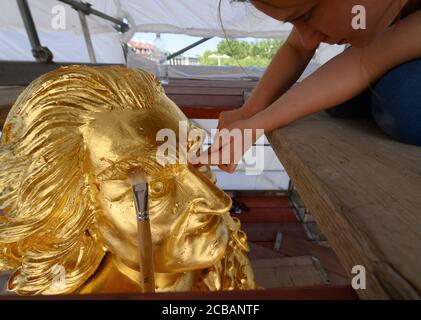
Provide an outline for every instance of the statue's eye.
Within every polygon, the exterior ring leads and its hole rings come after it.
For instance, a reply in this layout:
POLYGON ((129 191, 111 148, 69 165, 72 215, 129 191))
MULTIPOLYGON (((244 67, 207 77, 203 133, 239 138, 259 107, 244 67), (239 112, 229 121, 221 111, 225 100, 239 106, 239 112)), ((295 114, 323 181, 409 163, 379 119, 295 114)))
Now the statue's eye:
POLYGON ((156 193, 162 192, 162 191, 164 187, 163 183, 160 181, 153 183, 152 186, 152 191, 156 193))
POLYGON ((152 196, 157 197, 162 196, 165 192, 165 188, 166 190, 164 183, 161 181, 155 181, 157 182, 152 182, 150 186, 150 191, 152 196))

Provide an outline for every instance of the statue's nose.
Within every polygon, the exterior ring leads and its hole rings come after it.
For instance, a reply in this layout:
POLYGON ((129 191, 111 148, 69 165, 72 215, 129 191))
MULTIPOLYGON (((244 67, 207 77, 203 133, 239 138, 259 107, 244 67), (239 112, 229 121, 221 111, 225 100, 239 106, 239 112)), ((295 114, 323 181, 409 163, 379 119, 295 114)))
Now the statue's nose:
POLYGON ((198 213, 202 213, 221 214, 228 212, 230 210, 232 202, 231 198, 221 191, 219 189, 220 193, 217 197, 211 197, 201 198, 195 205, 194 211, 198 213))
POLYGON ((194 185, 192 191, 195 195, 195 211, 200 212, 214 214, 220 214, 228 212, 231 208, 232 202, 231 198, 211 181, 207 175, 203 174, 199 174, 194 170, 190 171, 193 175, 191 176, 192 186, 194 185))

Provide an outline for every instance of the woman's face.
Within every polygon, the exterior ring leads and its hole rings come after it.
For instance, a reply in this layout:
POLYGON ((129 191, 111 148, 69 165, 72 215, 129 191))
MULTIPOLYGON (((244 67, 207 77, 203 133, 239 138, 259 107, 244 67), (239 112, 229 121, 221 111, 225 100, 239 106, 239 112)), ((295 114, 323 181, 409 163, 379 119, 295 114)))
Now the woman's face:
POLYGON ((321 42, 332 44, 341 44, 348 43, 355 47, 364 47, 374 40, 377 35, 385 30, 393 21, 398 15, 400 11, 407 2, 407 0, 251 0, 251 3, 259 10, 265 13, 275 19, 285 22, 291 22, 297 30, 302 42, 303 47, 310 50, 318 47, 321 42), (358 29, 353 26, 353 20, 357 18, 358 13, 353 13, 353 8, 357 6, 361 6, 365 8, 365 13, 366 29, 358 29))

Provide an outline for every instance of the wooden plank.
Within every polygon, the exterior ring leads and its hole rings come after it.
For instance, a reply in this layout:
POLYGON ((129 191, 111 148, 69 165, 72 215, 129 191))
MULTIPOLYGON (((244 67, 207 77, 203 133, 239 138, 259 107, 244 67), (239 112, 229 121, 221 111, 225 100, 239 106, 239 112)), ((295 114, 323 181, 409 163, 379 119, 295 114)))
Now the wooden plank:
POLYGON ((254 242, 275 242, 277 232, 281 232, 284 234, 303 239, 307 239, 306 235, 302 226, 300 223, 243 223, 242 226, 243 231, 247 234, 248 240, 254 242))
POLYGON ((218 119, 221 112, 231 110, 238 107, 239 106, 227 106, 223 107, 213 106, 201 106, 193 105, 191 106, 179 106, 182 111, 186 116, 187 118, 192 119, 218 119))
POLYGON ((246 204, 247 206, 252 207, 262 207, 269 208, 267 207, 284 208, 291 208, 291 204, 289 201, 288 196, 263 196, 265 195, 259 196, 243 196, 239 195, 241 196, 236 196, 235 199, 246 204))
MULTIPOLYGON (((324 284, 319 272, 312 262, 308 257, 298 257, 278 259, 281 257, 280 253, 274 251, 260 246, 253 243, 249 243, 250 250, 249 257, 255 270, 257 283, 266 289, 271 288, 281 288, 305 286, 318 286, 324 284)), ((6 291, 6 283, 11 273, 4 272, 0 272, 0 298, 4 295, 12 295, 14 294, 6 291)), ((336 285, 346 286, 349 283, 344 282, 342 278, 338 278, 343 281, 341 282, 334 278, 329 274, 329 280, 336 285)))
POLYGON ((17 96, 23 91, 24 87, 0 87, 0 128, 2 128, 7 117, 8 113, 10 109, 13 105, 16 100, 17 96))
POLYGON ((252 80, 208 80, 186 79, 174 79, 170 78, 168 85, 164 85, 164 88, 175 86, 193 87, 197 87, 232 88, 253 89, 256 85, 258 81, 252 80))
POLYGON ((177 95, 178 94, 186 94, 186 90, 189 94, 200 95, 218 95, 222 96, 227 95, 232 95, 243 96, 244 88, 242 87, 209 87, 177 86, 164 86, 166 95, 170 95, 173 94, 177 95))
MULTIPOLYGON (((242 93, 243 87, 235 88, 226 87, 228 88, 212 87, 208 88, 189 86, 182 87, 181 86, 167 88, 169 98, 174 101, 189 118, 206 119, 217 119, 220 112, 230 110, 241 107, 244 102, 242 93)), ((17 97, 25 87, 0 87, 0 125, 3 126, 4 122, 11 107, 15 102, 17 97)), ((190 83, 195 83, 191 79, 190 83)))
POLYGON ((250 260, 255 273, 256 284, 265 288, 289 287, 312 286, 320 286, 326 284, 319 270, 314 264, 312 259, 308 256, 302 257, 290 257, 266 259, 250 260))
POLYGON ((249 248, 250 250, 248 254, 248 258, 251 260, 266 259, 270 259, 282 257, 282 254, 264 246, 262 246, 256 243, 250 242, 248 242, 249 248))
POLYGON ((9 107, 10 108, 14 103, 18 95, 22 92, 25 87, 22 87, 19 86, 15 87, 0 87, 0 106, 1 108, 5 107, 9 107))
MULTIPOLYGON (((273 241, 258 241, 252 242, 255 244, 268 249, 274 251, 275 243, 274 239, 273 241)), ((281 256, 285 256, 284 252, 283 254, 282 247, 281 250, 279 252, 275 251, 276 252, 280 254, 281 256)))
POLYGON ((221 108, 230 108, 241 107, 243 104, 243 100, 242 96, 234 95, 221 96, 213 95, 201 95, 183 94, 179 94, 175 95, 171 94, 167 96, 173 101, 173 102, 179 106, 211 106, 221 108))
POLYGON ((201 300, 205 301, 210 300, 235 300, 239 301, 252 300, 358 300, 357 296, 350 286, 337 286, 333 287, 325 286, 311 286, 309 287, 298 287, 280 288, 238 291, 198 292, 145 293, 131 294, 123 294, 71 295, 49 296, 1 296, 1 300, 13 300, 17 299, 22 300, 105 300, 175 300, 201 300))
MULTIPOLYGON (((62 66, 66 66, 76 64, 82 64, 77 62, 59 63, 45 63, 26 61, 0 61, 0 86, 25 86, 41 75, 58 68, 62 66)), ((83 63, 83 65, 94 66, 113 65, 117 64, 106 64, 96 63, 98 64, 83 63)))
POLYGON ((347 275, 343 267, 335 254, 332 249, 321 246, 310 241, 305 240, 293 237, 287 235, 283 235, 281 249, 284 254, 288 256, 297 256, 312 255, 317 257, 321 262, 325 269, 329 271, 337 274, 341 276, 346 277, 347 275))
POLYGON ((275 223, 291 223, 298 222, 296 217, 291 208, 287 208, 283 207, 279 208, 270 207, 266 208, 262 207, 250 207, 248 212, 244 212, 240 214, 232 214, 233 217, 239 218, 242 223, 252 223, 256 222, 275 223))
POLYGON ((282 238, 281 249, 279 252, 274 250, 275 242, 250 242, 249 245, 250 249, 249 256, 250 260, 269 258, 273 258, 285 256, 291 257, 302 256, 313 256, 318 259, 325 270, 329 281, 329 285, 350 285, 350 281, 345 271, 334 252, 330 249, 309 241, 285 235, 283 235, 282 238))
MULTIPOLYGON (((202 105, 180 105, 180 109, 184 112, 187 117, 191 119, 217 119, 220 112, 225 111, 231 110, 240 106, 242 104, 238 104, 238 99, 235 100, 235 105, 228 106, 202 105)), ((24 89, 11 90, 10 93, 3 93, 3 89, 0 89, 0 95, 1 99, 0 108, 0 125, 3 126, 4 122, 11 107, 14 103, 16 99, 18 94, 24 89)), ((190 101, 184 101, 186 103, 192 103, 195 101, 191 98, 190 101)), ((187 99, 177 99, 177 98, 173 100, 178 100, 178 102, 183 102, 182 100, 189 100, 187 99)), ((227 101, 222 101, 228 104, 233 102, 227 101)), ((207 101, 201 101, 201 104, 203 104, 207 101)))
POLYGON ((315 217, 318 225, 326 236, 344 266, 349 277, 353 266, 360 265, 366 267, 367 290, 357 290, 361 298, 421 298, 421 148, 404 144, 394 141, 385 135, 369 120, 336 119, 320 114, 297 122, 287 127, 273 131, 268 138, 306 205, 315 217))

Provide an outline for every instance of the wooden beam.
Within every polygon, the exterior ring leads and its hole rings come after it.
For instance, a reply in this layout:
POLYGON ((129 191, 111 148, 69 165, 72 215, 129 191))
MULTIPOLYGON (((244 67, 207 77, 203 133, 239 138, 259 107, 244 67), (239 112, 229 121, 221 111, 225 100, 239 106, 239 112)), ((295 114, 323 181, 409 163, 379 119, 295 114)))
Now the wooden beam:
POLYGON ((260 290, 229 291, 207 292, 190 292, 168 293, 113 294, 95 295, 71 295, 49 296, 1 296, 2 300, 71 300, 101 300, 105 299, 112 300, 195 300, 238 300, 242 301, 247 300, 336 300, 354 300, 358 299, 353 289, 348 286, 337 286, 333 287, 323 286, 313 286, 309 287, 301 287, 279 288, 260 290))
POLYGON ((0 87, 0 128, 2 128, 9 112, 11 107, 12 107, 15 102, 18 95, 23 91, 24 87, 0 87))
POLYGON ((219 118, 219 114, 224 111, 228 111, 233 109, 237 107, 235 106, 228 106, 222 107, 208 106, 186 105, 181 105, 180 108, 187 118, 192 119, 217 119, 219 118))
POLYGON ((421 298, 421 148, 396 142, 384 134, 370 120, 337 119, 331 118, 324 113, 297 122, 287 127, 276 130, 267 137, 296 187, 303 201, 312 214, 345 268, 349 278, 355 276, 350 272, 355 265, 362 265, 366 268, 367 289, 357 291, 361 298, 421 298))
POLYGON ((168 97, 176 104, 181 107, 192 106, 197 106, 198 108, 211 106, 215 109, 228 109, 237 108, 242 106, 244 102, 242 95, 201 95, 189 94, 186 87, 186 94, 168 94, 168 97))
MULTIPOLYGON (((35 79, 41 75, 58 68, 62 66, 66 66, 76 64, 82 64, 77 62, 59 63, 46 63, 27 61, 0 61, 0 86, 26 86, 35 79)), ((109 64, 84 64, 82 65, 94 66, 111 65, 109 64)))
POLYGON ((239 88, 242 90, 247 90, 247 91, 251 90, 256 86, 257 82, 256 80, 208 80, 186 79, 172 79, 172 77, 166 87, 171 87, 175 86, 182 87, 191 87, 214 88, 239 88))
MULTIPOLYGON (((243 88, 235 88, 231 89, 227 88, 214 87, 206 88, 194 86, 186 86, 184 87, 173 84, 172 88, 165 86, 169 98, 176 103, 188 118, 205 119, 217 119, 220 112, 230 110, 241 107, 244 102, 243 97, 243 88)), ((17 86, 13 87, 0 87, 0 125, 2 126, 11 107, 16 100, 17 96, 21 93, 24 88, 23 86, 17 86)), ((239 84, 233 81, 233 83, 239 84)))
MULTIPOLYGON (((240 100, 237 97, 235 105, 220 106, 208 105, 195 105, 193 99, 190 99, 190 101, 182 101, 175 95, 168 95, 172 100, 183 104, 179 104, 180 108, 187 117, 191 119, 216 119, 219 117, 219 113, 223 111, 227 111, 241 106, 240 100), (187 104, 190 102, 191 104, 187 104)), ((17 97, 22 91, 24 87, 6 87, 0 88, 0 126, 2 127, 9 111, 15 101, 17 97)), ((207 99, 201 101, 202 104, 204 103, 215 102, 211 97, 207 97, 207 99)), ((224 103, 229 104, 229 102, 222 100, 224 103)), ((199 100, 198 96, 195 100, 199 100)))

